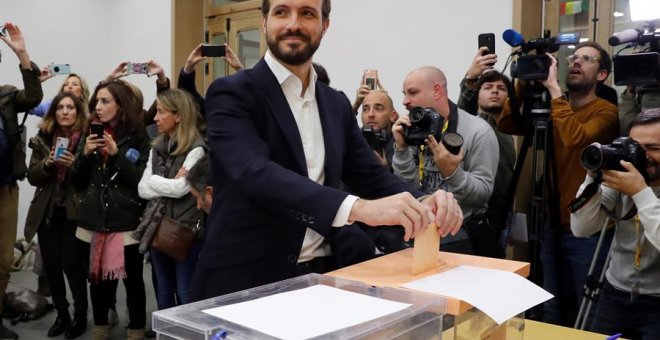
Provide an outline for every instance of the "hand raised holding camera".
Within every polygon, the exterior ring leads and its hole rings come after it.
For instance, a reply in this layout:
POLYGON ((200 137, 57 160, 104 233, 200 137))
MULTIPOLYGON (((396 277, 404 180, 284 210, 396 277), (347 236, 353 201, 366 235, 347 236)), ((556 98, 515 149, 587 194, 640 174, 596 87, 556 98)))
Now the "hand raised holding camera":
POLYGON ((20 29, 18 26, 10 22, 6 22, 4 27, 6 34, 4 35, 0 35, 0 40, 4 41, 14 52, 18 58, 22 69, 31 69, 31 63, 27 52, 25 43, 24 38, 20 29))
POLYGON ((126 66, 129 62, 122 62, 118 65, 112 70, 110 74, 109 73, 103 81, 104 82, 110 82, 125 76, 129 74, 125 71, 126 66))
POLYGON ((150 77, 154 75, 158 76, 157 77, 157 82, 161 84, 165 84, 167 82, 167 78, 165 75, 163 67, 159 64, 157 63, 153 60, 149 60, 149 62, 147 62, 149 72, 148 70, 147 76, 150 77))
POLYGON ((558 70, 558 65, 557 60, 554 56, 549 53, 545 54, 550 58, 551 62, 548 73, 548 77, 544 80, 541 80, 542 85, 548 89, 552 99, 562 97, 563 93, 560 87, 557 76, 558 70))
POLYGON ((231 67, 236 71, 241 71, 244 67, 236 53, 231 49, 229 45, 225 43, 224 45, 226 49, 226 54, 223 58, 229 65, 231 67))

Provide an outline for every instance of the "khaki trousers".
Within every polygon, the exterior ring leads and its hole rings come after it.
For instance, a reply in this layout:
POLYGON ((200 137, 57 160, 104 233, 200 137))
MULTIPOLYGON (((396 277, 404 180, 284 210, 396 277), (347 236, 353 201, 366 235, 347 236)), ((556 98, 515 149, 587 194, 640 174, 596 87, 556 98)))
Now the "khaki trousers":
MULTIPOLYGON (((14 254, 14 245, 16 240, 18 212, 18 187, 15 183, 8 185, 0 185, 0 301, 3 299, 10 277, 10 272, 14 254)), ((0 302, 0 313, 2 312, 2 305, 0 302)))

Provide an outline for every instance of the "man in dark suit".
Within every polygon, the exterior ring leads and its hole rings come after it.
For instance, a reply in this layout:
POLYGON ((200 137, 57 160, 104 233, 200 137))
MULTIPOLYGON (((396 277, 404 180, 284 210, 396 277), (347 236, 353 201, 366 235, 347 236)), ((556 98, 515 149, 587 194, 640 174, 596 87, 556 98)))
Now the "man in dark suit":
POLYGON ((312 58, 329 24, 330 0, 265 0, 262 5, 264 30, 270 51, 254 68, 215 81, 208 90, 206 100, 209 144, 212 154, 214 197, 205 240, 193 280, 191 300, 199 300, 285 279, 310 272, 322 272, 332 269, 332 257, 355 257, 364 234, 351 223, 357 221, 370 225, 403 225, 407 241, 431 222, 435 222, 441 235, 457 232, 462 222, 460 209, 451 194, 440 191, 420 202, 416 198, 423 194, 397 179, 378 163, 358 128, 349 102, 345 96, 317 81, 312 66, 312 58), (360 198, 339 190, 341 181, 345 182, 360 198))

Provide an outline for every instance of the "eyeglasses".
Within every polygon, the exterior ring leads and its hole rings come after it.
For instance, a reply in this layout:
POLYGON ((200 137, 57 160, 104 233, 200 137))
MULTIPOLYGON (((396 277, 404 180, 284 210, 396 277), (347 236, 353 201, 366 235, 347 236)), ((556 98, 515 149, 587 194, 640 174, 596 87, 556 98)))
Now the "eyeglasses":
POLYGON ((588 64, 597 62, 601 59, 600 58, 587 55, 578 55, 574 54, 567 57, 566 56, 566 60, 568 64, 572 64, 579 59, 584 63, 588 64))

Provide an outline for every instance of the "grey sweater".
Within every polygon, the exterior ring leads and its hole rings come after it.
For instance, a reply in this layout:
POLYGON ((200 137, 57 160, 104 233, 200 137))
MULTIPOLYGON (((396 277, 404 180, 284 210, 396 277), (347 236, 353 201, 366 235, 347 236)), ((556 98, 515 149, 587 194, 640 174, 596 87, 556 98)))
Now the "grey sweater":
POLYGON ((446 178, 441 175, 433 160, 432 152, 426 148, 422 156, 424 164, 423 178, 420 183, 419 172, 419 166, 417 159, 418 147, 410 146, 402 150, 396 149, 393 157, 392 164, 395 175, 420 187, 422 191, 430 194, 438 189, 442 189, 452 192, 460 205, 465 218, 467 218, 475 212, 486 210, 488 202, 491 196, 499 159, 499 150, 498 141, 492 127, 482 119, 471 115, 458 108, 458 121, 456 130, 464 139, 463 149, 464 153, 464 159, 454 173, 446 178))
MULTIPOLYGON (((606 273, 607 280, 616 288, 630 293, 634 274, 633 264, 637 242, 643 237, 641 257, 639 294, 660 296, 660 198, 660 187, 647 188, 631 197, 601 185, 596 194, 579 210, 571 215, 571 228, 574 235, 578 237, 587 237, 599 231, 608 218, 601 208, 601 204, 618 216, 624 216, 634 204, 637 208, 641 226, 638 233, 636 231, 634 219, 618 221, 611 249, 611 263, 606 273)), ((586 186, 594 180, 588 176, 576 195, 580 195, 586 186)))

